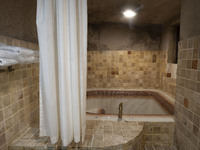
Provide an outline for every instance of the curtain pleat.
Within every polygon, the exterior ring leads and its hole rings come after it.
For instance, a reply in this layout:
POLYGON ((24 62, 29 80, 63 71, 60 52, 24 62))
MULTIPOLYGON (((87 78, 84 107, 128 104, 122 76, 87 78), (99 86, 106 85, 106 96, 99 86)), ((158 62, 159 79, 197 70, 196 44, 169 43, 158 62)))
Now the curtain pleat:
POLYGON ((86 104, 86 91, 87 59, 87 0, 37 0, 37 25, 38 37, 40 52, 40 136, 49 136, 53 144, 57 142, 61 138, 64 146, 66 146, 73 140, 77 142, 84 138, 85 126, 86 104))

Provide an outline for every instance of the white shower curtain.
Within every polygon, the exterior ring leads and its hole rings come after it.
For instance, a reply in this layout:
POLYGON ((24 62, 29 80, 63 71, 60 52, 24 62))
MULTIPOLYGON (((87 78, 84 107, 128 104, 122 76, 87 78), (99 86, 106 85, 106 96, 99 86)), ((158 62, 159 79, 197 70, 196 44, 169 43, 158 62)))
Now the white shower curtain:
POLYGON ((78 143, 84 136, 85 126, 86 104, 85 105, 86 97, 87 51, 87 0, 37 0, 37 23, 38 37, 40 52, 40 136, 50 136, 51 142, 56 143, 60 137, 64 146, 66 146, 73 140, 78 143))

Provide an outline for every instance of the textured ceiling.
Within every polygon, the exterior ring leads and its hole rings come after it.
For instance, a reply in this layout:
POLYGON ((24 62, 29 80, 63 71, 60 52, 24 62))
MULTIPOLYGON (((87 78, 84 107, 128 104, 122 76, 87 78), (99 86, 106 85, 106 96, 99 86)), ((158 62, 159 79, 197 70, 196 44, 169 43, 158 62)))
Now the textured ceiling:
POLYGON ((122 14, 123 10, 124 10, 128 8, 137 9, 138 7, 143 6, 143 9, 139 10, 137 16, 131 21, 135 24, 163 24, 167 23, 171 20, 172 20, 178 16, 179 19, 179 15, 181 10, 181 0, 88 0, 88 15, 89 23, 124 23, 128 20, 124 18, 122 14))

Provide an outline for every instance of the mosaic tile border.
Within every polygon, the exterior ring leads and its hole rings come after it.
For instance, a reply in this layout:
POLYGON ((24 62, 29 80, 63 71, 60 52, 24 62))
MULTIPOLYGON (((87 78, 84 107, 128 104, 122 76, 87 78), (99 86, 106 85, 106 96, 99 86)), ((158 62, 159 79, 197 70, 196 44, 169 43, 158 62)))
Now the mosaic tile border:
POLYGON ((172 115, 174 115, 174 105, 171 103, 166 99, 156 92, 150 91, 126 91, 110 90, 109 91, 103 90, 95 90, 93 91, 87 91, 87 97, 96 96, 131 96, 135 97, 140 96, 146 96, 144 97, 150 96, 154 97, 156 101, 172 115))

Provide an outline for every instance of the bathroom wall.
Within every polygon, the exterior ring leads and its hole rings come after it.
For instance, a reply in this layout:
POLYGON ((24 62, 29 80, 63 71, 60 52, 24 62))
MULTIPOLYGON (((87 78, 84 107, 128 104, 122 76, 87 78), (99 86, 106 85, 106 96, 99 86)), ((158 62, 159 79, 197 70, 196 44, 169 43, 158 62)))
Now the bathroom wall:
POLYGON ((176 53, 175 44, 176 41, 174 39, 175 36, 174 27, 173 27, 169 25, 164 25, 162 31, 161 46, 161 50, 165 51, 166 53, 166 58, 164 64, 163 71, 162 69, 163 75, 162 77, 161 75, 161 84, 160 89, 172 97, 175 98, 176 88, 176 81, 177 65, 176 63, 172 63, 176 61, 175 54, 176 53))
POLYGON ((90 25, 90 23, 88 33, 89 31, 88 40, 88 73, 87 84, 88 88, 124 88, 128 89, 139 88, 151 88, 156 89, 160 88, 161 82, 161 76, 164 76, 164 71, 166 56, 166 51, 161 51, 160 47, 161 35, 161 27, 157 25, 145 26, 135 26, 131 27, 127 25, 119 24, 90 25))
POLYGON ((186 150, 190 149, 193 150, 197 150, 197 148, 200 148, 200 142, 199 144, 200 138, 200 35, 199 37, 191 38, 190 39, 179 42, 179 55, 178 59, 177 82, 176 103, 175 107, 176 125, 176 138, 178 144, 181 149, 182 150, 186 150))
POLYGON ((178 147, 182 150, 200 150, 200 33, 197 31, 200 26, 200 20, 198 20, 199 16, 200 4, 200 0, 183 0, 182 6, 181 17, 181 22, 180 26, 181 30, 180 37, 181 35, 182 39, 179 43, 178 65, 177 72, 177 87, 175 108, 176 126, 176 140, 178 147))
POLYGON ((177 72, 177 64, 169 63, 165 63, 164 66, 165 66, 163 71, 163 76, 162 76, 160 89, 166 93, 167 94, 174 98, 175 98, 176 92, 176 82, 177 74, 176 76, 177 72))
MULTIPOLYGON (((27 65, 15 65, 12 67, 16 70, 9 72, 8 71, 4 72, 0 71, 0 149, 5 150, 8 145, 19 133, 23 131, 33 123, 38 122, 39 110, 39 104, 38 106, 39 98, 39 68, 38 64, 29 64, 27 65)), ((34 49, 38 50, 38 45, 34 43, 28 42, 7 37, 0 36, 0 43, 4 43, 8 45, 18 46, 28 48, 34 49)))
POLYGON ((1 9, 0 18, 0 34, 6 36, 7 36, 18 39, 34 42, 37 42, 37 38, 36 19, 36 1, 38 0, 0 0, 0 11, 1 9))
POLYGON ((165 51, 141 51, 133 50, 129 51, 125 50, 115 50, 111 51, 88 51, 88 69, 87 88, 116 88, 121 89, 126 88, 124 89, 139 88, 149 88, 158 89, 160 86, 161 78, 159 77, 163 76, 162 72, 164 65, 164 61, 166 57, 165 51))
POLYGON ((157 25, 141 26, 131 26, 127 24, 89 24, 88 27, 88 49, 89 51, 100 50, 160 50, 161 26, 157 25))
POLYGON ((199 24, 200 20, 200 8, 196 9, 196 7, 200 6, 200 1, 198 0, 182 0, 181 13, 181 24, 180 33, 181 31, 180 38, 181 40, 185 40, 190 38, 192 37, 199 36, 200 34, 200 28, 199 24))

